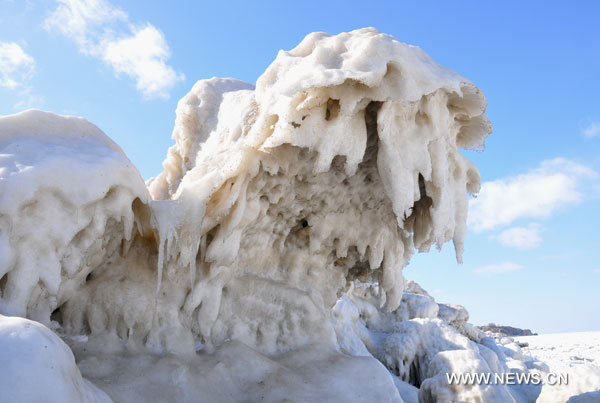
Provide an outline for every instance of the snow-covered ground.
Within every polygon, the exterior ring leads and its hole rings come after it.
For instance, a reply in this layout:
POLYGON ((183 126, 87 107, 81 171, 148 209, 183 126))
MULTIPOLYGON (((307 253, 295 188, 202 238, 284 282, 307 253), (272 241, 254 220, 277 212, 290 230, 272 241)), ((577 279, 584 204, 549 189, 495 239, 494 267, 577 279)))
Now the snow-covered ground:
POLYGON ((522 348, 523 352, 549 365, 550 369, 555 372, 564 371, 574 367, 585 366, 590 366, 600 369, 600 331, 594 332, 585 332, 567 333, 545 334, 533 336, 523 336, 513 338, 520 343, 526 343, 529 345, 522 348))
POLYGON ((568 376, 568 384, 544 389, 538 398, 538 402, 564 402, 568 399, 569 403, 584 402, 600 402, 600 331, 592 332, 562 333, 515 337, 514 340, 523 345, 528 345, 521 348, 524 354, 543 362, 549 367, 549 373, 568 376), (582 390, 594 391, 594 392, 572 397, 582 390))

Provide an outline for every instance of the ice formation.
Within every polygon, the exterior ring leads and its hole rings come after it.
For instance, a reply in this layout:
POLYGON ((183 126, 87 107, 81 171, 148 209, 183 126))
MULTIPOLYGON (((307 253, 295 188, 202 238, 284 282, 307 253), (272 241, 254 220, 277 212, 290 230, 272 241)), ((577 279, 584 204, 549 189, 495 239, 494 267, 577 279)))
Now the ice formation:
POLYGON ((29 111, 0 119, 0 272, 1 284, 0 312, 9 315, 25 316, 49 324, 50 314, 54 309, 70 299, 91 272, 103 266, 121 244, 121 239, 132 239, 135 217, 133 206, 135 199, 140 205, 149 203, 148 193, 138 172, 118 146, 93 125, 81 118, 63 117, 40 111, 29 111))
MULTIPOLYGON (((524 371, 543 366, 505 355, 505 349, 467 323, 468 315, 461 306, 439 304, 415 283, 405 281, 401 272, 415 250, 423 252, 452 240, 459 260, 464 246, 468 195, 479 190, 479 173, 458 148, 481 148, 491 127, 485 115, 485 97, 470 81, 434 62, 422 51, 369 28, 336 35, 310 33, 293 51, 282 51, 254 85, 231 79, 200 80, 178 104, 173 140, 160 175, 145 183, 121 150, 97 128, 84 120, 35 111, 0 118, 0 314, 32 318, 55 330, 70 346, 78 363, 75 369, 70 352, 43 326, 0 316, 0 344, 13 361, 0 369, 1 389, 11 387, 21 351, 38 348, 47 337, 63 371, 50 382, 63 384, 61 401, 101 401, 109 398, 86 380, 90 380, 115 401, 423 401, 529 401, 535 392, 500 385, 464 386, 449 385, 444 375, 450 371, 524 371), (31 341, 13 337, 33 325, 38 333, 31 341)), ((17 386, 4 400, 26 398, 27 391, 17 386)), ((33 372, 44 363, 36 361, 24 369, 33 372)))

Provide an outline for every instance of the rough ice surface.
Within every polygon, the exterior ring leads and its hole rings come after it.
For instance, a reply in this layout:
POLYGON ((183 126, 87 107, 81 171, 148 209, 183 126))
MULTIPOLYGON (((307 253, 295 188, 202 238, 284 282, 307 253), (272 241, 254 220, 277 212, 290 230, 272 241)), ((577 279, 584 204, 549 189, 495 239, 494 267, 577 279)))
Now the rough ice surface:
POLYGON ((140 175, 118 146, 95 126, 81 118, 64 117, 41 111, 29 111, 0 119, 0 299, 0 312, 7 315, 24 316, 47 323, 53 310, 71 298, 92 271, 102 267, 116 252, 123 240, 130 240, 134 233, 135 215, 131 205, 137 199, 140 204, 148 203, 150 199, 140 175))
POLYGON ((534 336, 524 336, 516 337, 515 340, 524 345, 522 349, 524 354, 530 356, 547 364, 553 373, 570 373, 569 385, 558 390, 550 388, 544 389, 538 398, 539 402, 567 401, 571 403, 578 402, 600 402, 600 352, 597 348, 600 344, 600 332, 580 332, 578 333, 565 333, 534 336), (579 391, 591 391, 579 396, 572 396, 582 392, 579 391))
MULTIPOLYGON (((491 127, 485 115, 485 97, 470 81, 432 61, 423 51, 370 28, 336 35, 311 33, 293 51, 281 51, 254 86, 234 79, 200 80, 179 103, 171 147, 159 175, 145 183, 119 147, 88 121, 36 111, 0 118, 0 314, 31 318, 43 324, 0 316, 2 351, 10 365, 2 365, 2 383, 15 386, 0 401, 27 400, 29 391, 14 379, 24 370, 60 386, 50 400, 63 401, 143 401, 347 401, 416 402, 455 401, 518 402, 534 401, 540 389, 499 385, 450 385, 445 374, 451 372, 524 372, 549 369, 524 356, 516 344, 501 345, 466 322, 469 314, 459 305, 439 304, 416 283, 405 281, 402 272, 415 250, 423 252, 452 240, 460 261, 464 246, 468 197, 479 190, 479 171, 460 153, 459 148, 481 149, 491 127), (24 350, 39 349, 44 339, 61 370, 46 372, 44 357, 24 363, 24 350), (53 329, 70 347, 73 355, 48 328, 53 329)), ((589 392, 587 384, 573 393, 589 392)))

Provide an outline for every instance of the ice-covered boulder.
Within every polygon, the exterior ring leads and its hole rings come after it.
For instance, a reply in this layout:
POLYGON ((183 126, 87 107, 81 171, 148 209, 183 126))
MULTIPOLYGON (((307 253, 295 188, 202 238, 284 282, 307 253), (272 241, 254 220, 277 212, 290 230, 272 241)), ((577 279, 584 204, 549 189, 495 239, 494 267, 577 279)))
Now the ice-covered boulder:
POLYGON ((454 350, 450 349, 436 353, 428 366, 428 378, 424 380, 419 391, 419 401, 425 403, 450 402, 500 402, 513 403, 517 401, 506 385, 480 384, 453 384, 448 382, 447 374, 466 374, 470 373, 491 374, 491 370, 484 359, 477 352, 470 350, 454 350))
POLYGON ((396 309, 401 302, 404 283, 402 272, 415 248, 421 250, 453 240, 459 257, 462 251, 468 192, 477 192, 479 183, 478 171, 458 152, 459 147, 479 148, 491 128, 484 114, 485 100, 480 91, 466 79, 438 65, 421 51, 370 28, 334 36, 321 33, 309 35, 296 49, 282 52, 257 82, 255 91, 247 84, 228 79, 214 79, 199 82, 179 104, 174 135, 177 144, 169 150, 162 174, 149 182, 150 193, 164 205, 185 211, 176 243, 160 238, 165 267, 192 268, 197 264, 203 267, 196 286, 184 304, 184 310, 205 342, 218 342, 234 334, 249 344, 268 349, 297 344, 319 333, 328 338, 318 324, 323 323, 323 309, 328 310, 353 279, 370 279, 380 284, 388 311, 396 309), (201 227, 187 230, 189 212, 204 212, 201 227), (274 297, 283 316, 273 316, 274 297), (307 312, 297 322, 288 321, 299 312, 307 312), (270 315, 268 324, 260 319, 270 315), (288 287, 282 295, 281 285, 288 287))
POLYGON ((149 202, 149 195, 138 172, 117 145, 92 124, 84 119, 31 110, 19 114, 0 118, 0 314, 26 316, 48 324, 52 312, 74 295, 94 270, 104 265, 132 239, 136 218, 132 206, 149 202))
MULTIPOLYGON (((497 345, 492 339, 485 339, 486 343, 481 343, 481 338, 473 338, 463 330, 475 327, 465 323, 455 327, 456 315, 444 316, 448 321, 438 318, 436 308, 433 315, 407 317, 407 312, 425 312, 438 305, 432 297, 416 283, 410 282, 410 291, 419 291, 420 294, 404 293, 410 297, 403 300, 395 311, 387 312, 380 308, 382 295, 377 285, 355 284, 338 302, 333 310, 333 320, 341 350, 349 354, 364 355, 366 351, 383 363, 393 376, 402 398, 407 391, 404 385, 408 384, 418 388, 419 401, 427 402, 448 401, 472 401, 501 402, 522 401, 519 391, 502 384, 451 384, 447 375, 468 373, 503 374, 513 370, 506 364, 509 359, 513 367, 518 366, 513 361, 520 359, 521 366, 525 366, 523 357, 506 357, 502 351, 505 347, 497 345)), ((464 308, 460 307, 461 317, 469 316, 464 308)))

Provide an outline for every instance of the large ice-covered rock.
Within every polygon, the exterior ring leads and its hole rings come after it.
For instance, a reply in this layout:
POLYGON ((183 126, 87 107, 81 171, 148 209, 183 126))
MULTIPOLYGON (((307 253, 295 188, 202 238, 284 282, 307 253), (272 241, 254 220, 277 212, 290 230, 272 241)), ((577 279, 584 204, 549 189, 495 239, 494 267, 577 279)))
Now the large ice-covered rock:
MULTIPOLYGON (((106 340, 107 336, 160 352, 187 353, 197 344, 210 348, 233 338, 266 353, 275 353, 318 341, 335 347, 337 339, 328 319, 330 309, 354 279, 379 283, 385 308, 391 312, 401 304, 404 285, 402 270, 416 249, 423 251, 452 239, 459 259, 464 241, 468 194, 479 189, 479 173, 458 151, 460 147, 480 148, 491 128, 484 113, 485 100, 481 92, 466 79, 434 62, 424 52, 370 28, 337 35, 311 34, 295 49, 281 53, 254 86, 232 79, 201 80, 179 103, 174 134, 175 144, 169 151, 161 174, 147 183, 153 201, 149 200, 135 172, 121 172, 107 164, 127 160, 115 150, 110 158, 86 156, 92 169, 82 170, 98 176, 93 169, 108 172, 100 183, 65 172, 61 176, 62 183, 82 184, 96 192, 99 203, 104 195, 118 195, 117 212, 99 208, 89 200, 78 202, 99 213, 98 233, 87 234, 88 243, 106 243, 101 256, 86 243, 77 248, 81 227, 67 232, 54 222, 42 225, 62 234, 52 270, 65 266, 66 278, 54 277, 48 303, 42 305, 45 319, 53 310, 55 319, 70 333, 90 333, 92 339, 106 340), (132 189, 126 196, 119 189, 132 189)), ((405 295, 416 302, 408 305, 407 318, 416 315, 436 316, 436 304, 420 305, 417 300, 428 297, 405 295)), ((16 276, 9 277, 3 300, 7 305, 18 303, 9 286, 16 276)), ((9 235, 32 232, 31 226, 13 224, 9 235)), ((29 285, 19 298, 39 300, 29 285)), ((49 152, 45 154, 70 166, 69 158, 49 152)), ((79 223, 81 213, 76 209, 65 217, 79 223)), ((41 268, 33 274, 52 272, 41 268)), ((24 314, 23 308, 11 313, 24 314)))
POLYGON ((406 45, 371 28, 338 35, 311 34, 294 50, 282 52, 257 82, 255 91, 249 85, 229 79, 199 81, 178 106, 174 138, 177 144, 169 150, 163 172, 148 185, 161 210, 175 209, 186 213, 170 214, 172 221, 180 217, 179 230, 165 231, 159 242, 159 266, 195 270, 198 264, 204 272, 184 304, 184 311, 204 342, 217 343, 232 336, 269 351, 315 337, 328 338, 323 316, 353 279, 370 279, 381 284, 387 309, 394 310, 401 301, 404 282, 401 272, 415 249, 424 250, 452 239, 460 256, 464 239, 468 192, 477 192, 480 183, 478 171, 458 152, 459 147, 480 147, 491 128, 484 114, 485 98, 471 82, 435 63, 418 48, 406 45), (189 218, 201 214, 201 226, 189 218))
POLYGON ((0 314, 23 315, 49 324, 51 312, 72 297, 93 270, 101 267, 121 250, 122 244, 132 238, 135 220, 133 204, 149 203, 149 195, 137 170, 117 145, 92 124, 81 118, 59 116, 51 113, 30 110, 16 115, 0 118, 0 314))

